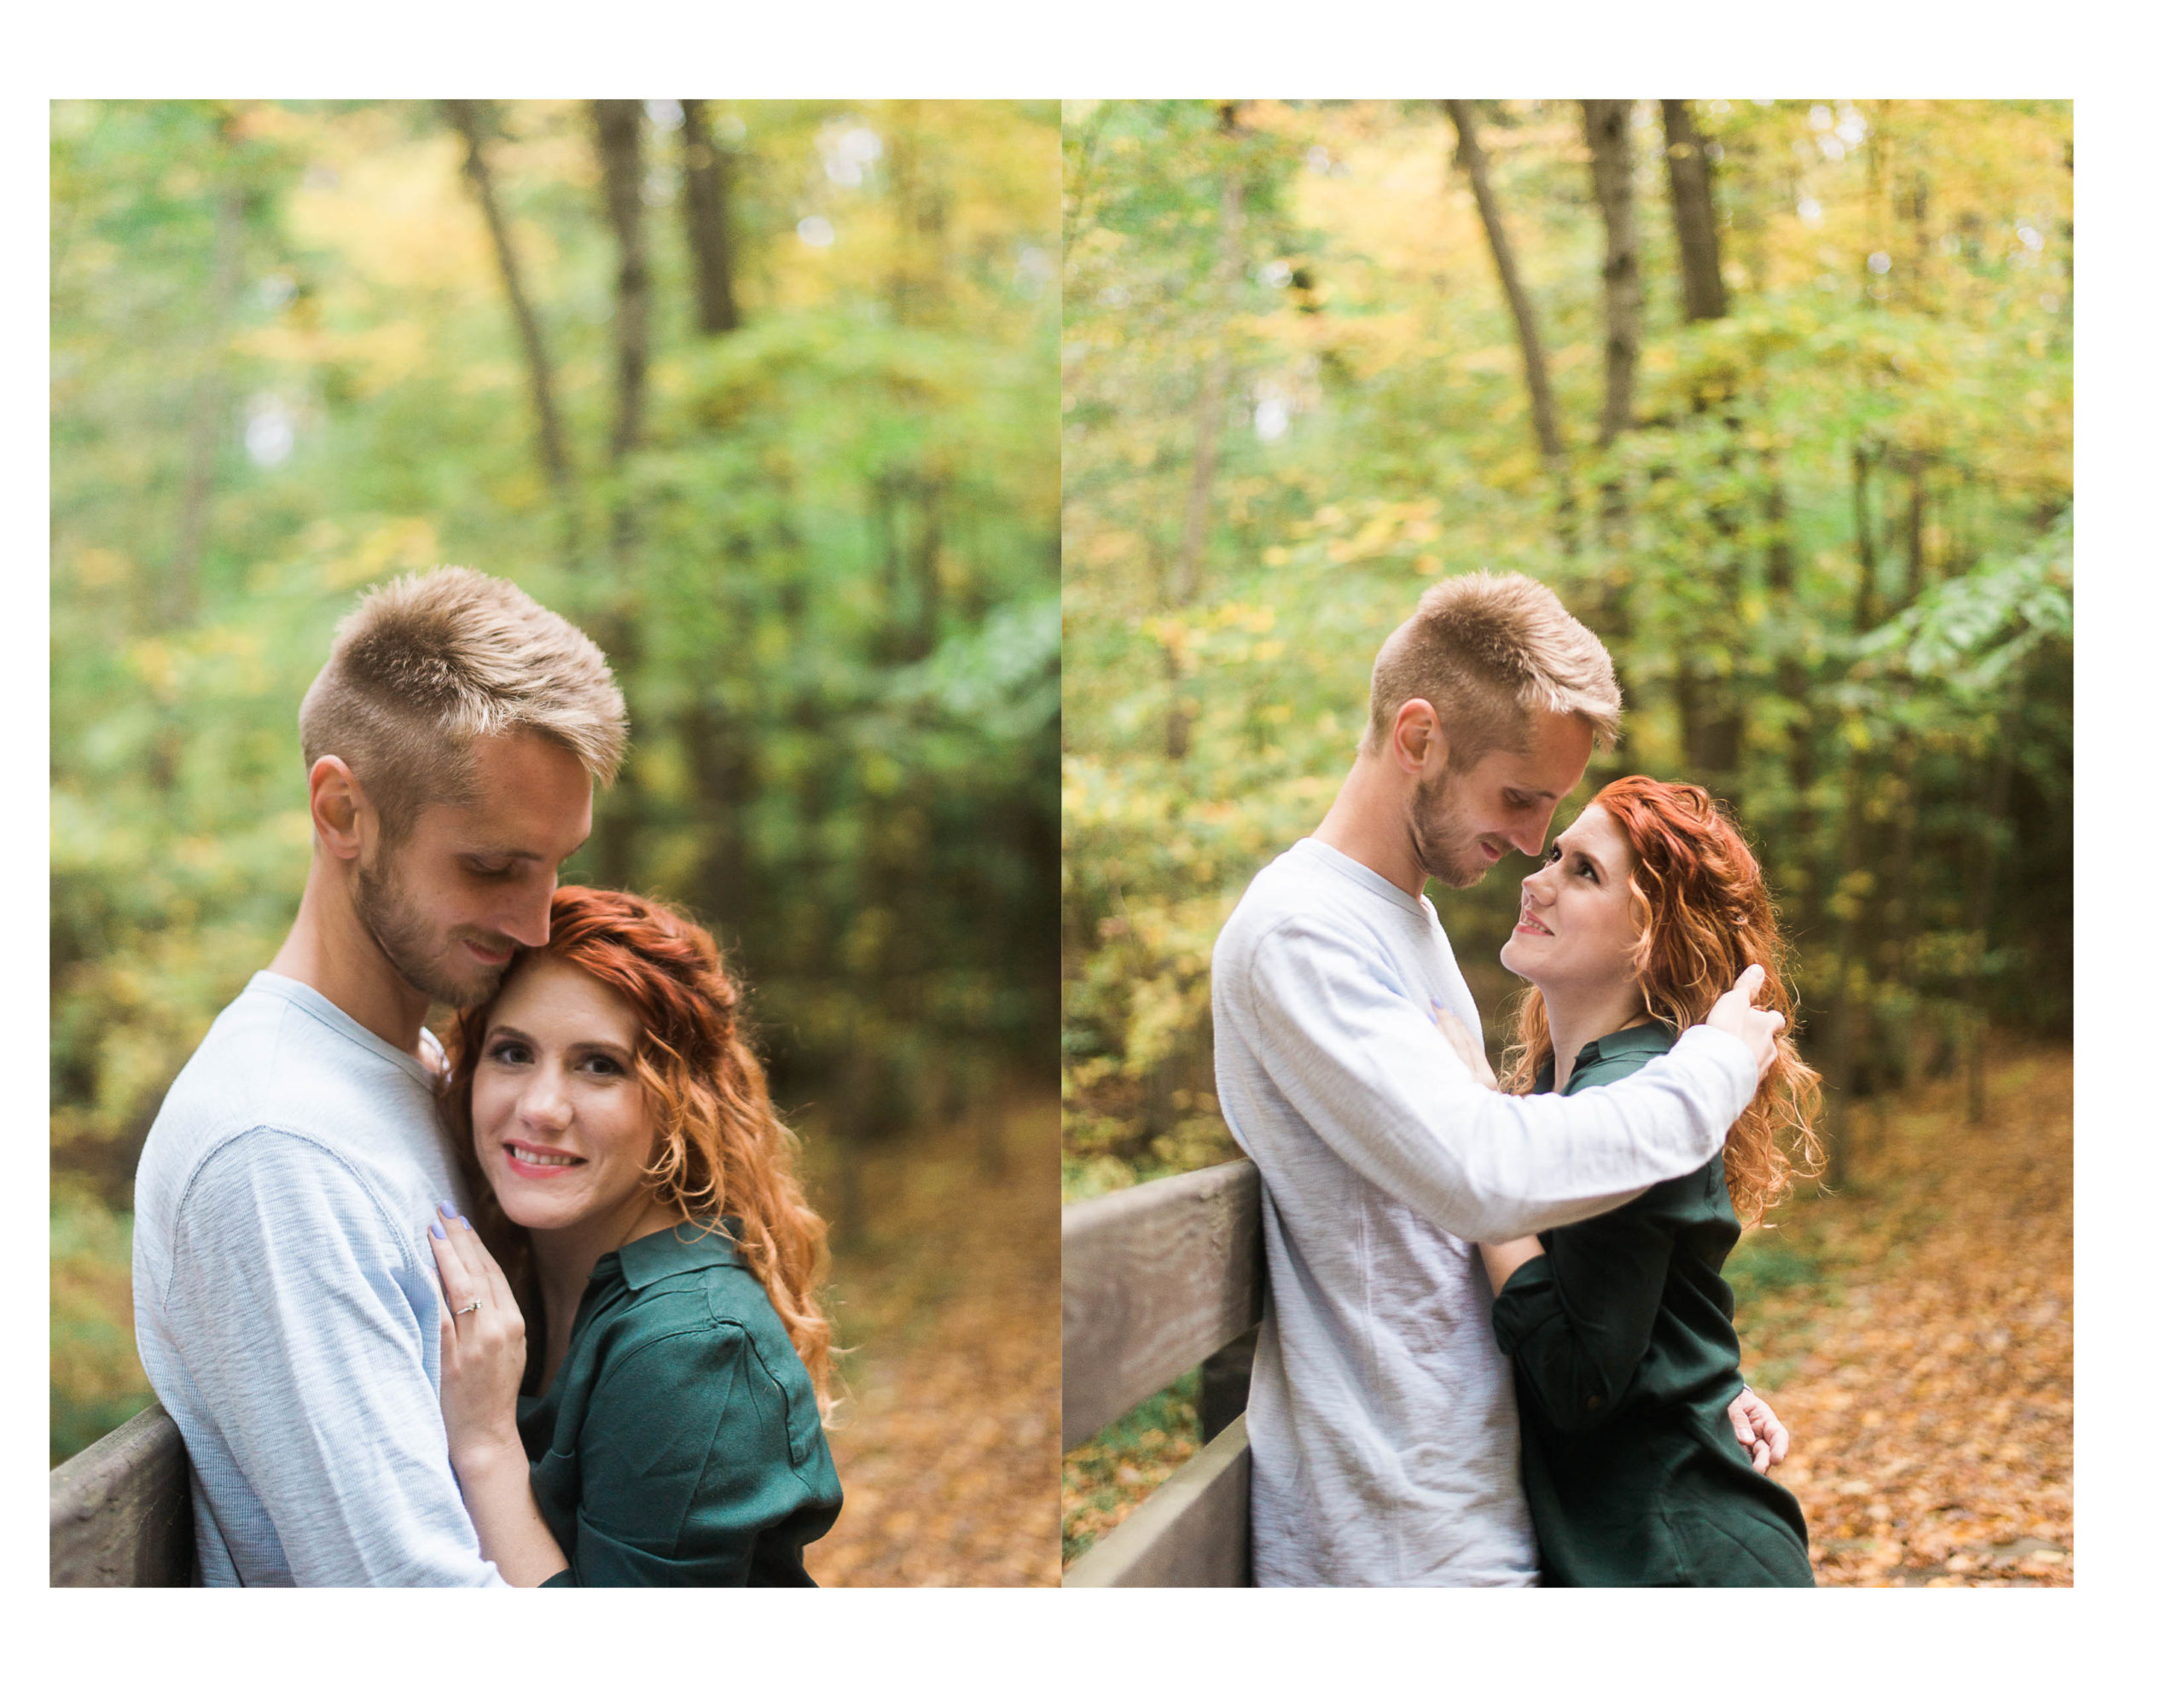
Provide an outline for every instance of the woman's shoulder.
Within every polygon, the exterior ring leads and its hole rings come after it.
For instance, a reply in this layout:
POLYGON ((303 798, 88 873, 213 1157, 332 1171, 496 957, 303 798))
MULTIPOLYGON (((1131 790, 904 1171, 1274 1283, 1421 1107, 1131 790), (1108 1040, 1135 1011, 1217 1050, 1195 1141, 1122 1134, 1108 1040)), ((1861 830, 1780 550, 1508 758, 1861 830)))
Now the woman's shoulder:
POLYGON ((728 1330, 749 1321, 756 1308, 772 1309, 764 1292, 744 1263, 735 1235, 683 1222, 626 1245, 613 1256, 613 1267, 621 1279, 612 1319, 622 1342, 650 1335, 694 1334, 717 1328, 728 1330))

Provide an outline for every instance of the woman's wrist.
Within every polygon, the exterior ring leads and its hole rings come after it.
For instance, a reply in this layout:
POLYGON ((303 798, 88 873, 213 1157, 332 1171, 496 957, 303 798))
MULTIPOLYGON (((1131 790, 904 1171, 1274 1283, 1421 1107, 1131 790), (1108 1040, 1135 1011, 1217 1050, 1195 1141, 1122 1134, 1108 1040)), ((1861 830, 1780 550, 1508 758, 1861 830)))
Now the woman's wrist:
POLYGON ((522 1470, 527 1482, 530 1458, 512 1424, 505 1435, 450 1443, 450 1462, 460 1481, 466 1487, 513 1470, 522 1470))

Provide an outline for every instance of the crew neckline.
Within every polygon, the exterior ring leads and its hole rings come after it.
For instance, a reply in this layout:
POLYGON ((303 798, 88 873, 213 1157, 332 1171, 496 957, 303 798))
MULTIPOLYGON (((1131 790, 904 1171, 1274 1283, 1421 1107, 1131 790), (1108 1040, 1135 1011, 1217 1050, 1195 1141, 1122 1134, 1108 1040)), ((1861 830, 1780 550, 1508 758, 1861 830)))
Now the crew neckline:
POLYGON ((1291 854, 1302 853, 1306 860, 1319 861, 1380 896, 1423 918, 1431 918, 1431 905, 1422 895, 1413 897, 1372 868, 1321 839, 1308 836, 1294 844, 1291 854))
MULTIPOLYGON (((370 1053, 391 1061, 433 1090, 438 1086, 439 1074, 428 1069, 415 1052, 398 1049, 357 1021, 317 990, 302 981, 261 969, 250 980, 246 990, 262 989, 276 994, 370 1053)), ((421 1036, 428 1043, 444 1067, 444 1049, 430 1029, 421 1028, 421 1036)))

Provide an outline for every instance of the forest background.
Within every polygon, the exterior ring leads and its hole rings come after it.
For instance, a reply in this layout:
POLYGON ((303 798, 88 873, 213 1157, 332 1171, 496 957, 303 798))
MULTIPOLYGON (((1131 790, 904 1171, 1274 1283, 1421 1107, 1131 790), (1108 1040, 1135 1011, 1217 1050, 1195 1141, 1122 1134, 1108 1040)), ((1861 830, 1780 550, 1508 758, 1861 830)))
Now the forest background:
MULTIPOLYGON (((1318 822, 1350 763, 1377 646, 1434 579, 1487 565, 1543 579, 1608 643, 1627 693, 1626 730, 1557 818, 1624 771, 1699 781, 1727 800, 1753 841, 1781 907, 1809 1053, 1827 1081, 1831 1194, 1801 1198, 1731 1260, 1748 1315, 1776 1288, 1831 1293, 1829 1255, 1808 1223, 1886 1160, 1892 1098, 1917 1087, 1924 1116, 1981 1126, 1993 1060, 2063 1046, 2071 1032, 2072 125, 2061 101, 1618 101, 1072 102, 1064 107, 1064 1180, 1071 1200, 1233 1157, 1212 1085, 1207 973, 1214 936, 1253 872, 1318 822)), ((1435 901, 1490 1029, 1506 1023, 1522 986, 1496 966, 1529 862, 1435 901)), ((1072 1459, 1072 1551, 1118 1515, 1159 1454, 1095 1446, 1072 1459)), ((2059 1408, 2036 1407, 2058 1458, 2025 1481, 2068 1528, 2067 1336, 2059 1408)), ((2066 1180, 2068 1117, 2026 1152, 2066 1180)), ((1188 1383, 1137 1425, 1189 1423, 1188 1383)), ((2069 1317, 2066 1209, 2059 1315, 2069 1317)), ((2053 1313, 2053 1282, 2024 1292, 2053 1313)))
MULTIPOLYGON (((852 1388, 892 1349, 872 1309, 915 1325, 980 1269, 891 1253, 903 1183, 1006 1206, 1025 1180, 1052 1237, 1059 722, 1057 118, 1051 102, 57 102, 52 112, 52 1448, 57 1462, 149 1401, 129 1331, 128 1205, 136 1157, 168 1081, 292 919, 310 853, 293 715, 341 613, 374 582, 452 562, 506 576, 592 633, 618 671, 633 713, 630 758, 568 875, 680 899, 714 928, 751 982, 776 1095, 804 1132, 845 1284, 836 1299, 852 1388)), ((1012 1425, 1039 1472, 1051 1560, 1051 1402, 1041 1397, 945 1402, 1012 1425)))

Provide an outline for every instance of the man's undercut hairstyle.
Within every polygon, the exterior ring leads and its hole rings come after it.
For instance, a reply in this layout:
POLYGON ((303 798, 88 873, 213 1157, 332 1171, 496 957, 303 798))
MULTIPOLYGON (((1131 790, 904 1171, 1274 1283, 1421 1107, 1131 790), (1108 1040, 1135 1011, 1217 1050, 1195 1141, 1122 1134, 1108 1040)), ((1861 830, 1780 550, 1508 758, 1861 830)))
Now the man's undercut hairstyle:
POLYGON ((473 793, 475 743, 518 730, 531 732, 572 751, 601 786, 612 784, 628 734, 625 702, 601 652, 582 632, 508 582, 466 568, 447 568, 388 583, 370 591, 336 629, 330 658, 303 699, 299 722, 305 768, 330 754, 346 762, 380 815, 388 838, 400 840, 428 803, 467 803, 473 793))
POLYGON ((1609 655, 1597 637, 1571 615, 1548 588, 1525 576, 1483 571, 1440 583, 1426 592, 1414 614, 1385 641, 1376 660, 1372 677, 1370 722, 1362 750, 1374 752, 1386 745, 1397 710, 1414 697, 1432 704, 1449 740, 1452 768, 1466 771, 1490 751, 1522 752, 1529 748, 1533 722, 1540 711, 1575 716, 1590 728, 1597 746, 1612 745, 1619 731, 1622 700, 1609 655))

